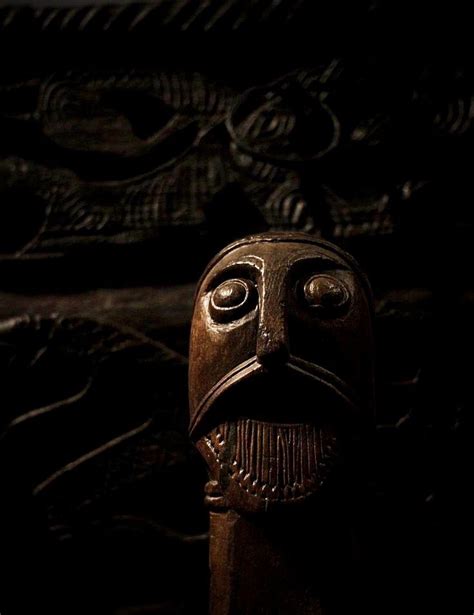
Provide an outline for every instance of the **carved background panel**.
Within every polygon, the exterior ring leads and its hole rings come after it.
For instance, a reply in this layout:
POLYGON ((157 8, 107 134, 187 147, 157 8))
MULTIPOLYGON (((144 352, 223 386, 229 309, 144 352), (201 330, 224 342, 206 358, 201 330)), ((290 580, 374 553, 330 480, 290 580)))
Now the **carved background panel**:
MULTIPOLYGON (((438 212, 432 195, 447 197, 454 190, 468 190, 469 183, 461 164, 470 141, 472 85, 464 73, 450 79, 438 73, 413 75, 416 84, 394 82, 383 63, 374 67, 337 58, 314 69, 299 68, 262 84, 254 81, 239 85, 217 82, 195 72, 154 71, 82 72, 69 71, 2 85, 0 96, 4 132, 2 170, 4 201, 9 204, 10 217, 2 250, 4 257, 19 258, 57 256, 96 246, 140 244, 185 228, 191 237, 235 235, 235 220, 222 214, 221 200, 239 208, 234 214, 244 229, 296 229, 319 233, 331 239, 357 244, 357 239, 409 233, 415 224, 435 226, 438 212), (26 230, 18 211, 23 207, 31 222, 26 230)), ((457 222, 461 228, 471 221, 464 211, 457 222)))
POLYGON ((302 230, 327 238, 352 252, 369 274, 376 296, 378 377, 377 435, 371 459, 367 507, 359 513, 366 526, 367 553, 357 573, 368 594, 368 612, 390 614, 443 612, 458 615, 473 612, 470 556, 473 546, 471 492, 473 451, 472 398, 469 355, 472 344, 472 162, 474 86, 469 39, 464 36, 460 2, 439 9, 410 3, 313 2, 159 0, 145 4, 54 6, 0 6, 0 375, 3 397, 0 413, 1 544, 8 570, 0 576, 0 612, 12 615, 34 612, 126 615, 205 613, 207 608, 207 515, 201 499, 206 470, 187 439, 187 360, 189 325, 195 283, 209 257, 229 241, 255 231, 302 230), (434 27, 457 32, 457 45, 441 49, 434 27))

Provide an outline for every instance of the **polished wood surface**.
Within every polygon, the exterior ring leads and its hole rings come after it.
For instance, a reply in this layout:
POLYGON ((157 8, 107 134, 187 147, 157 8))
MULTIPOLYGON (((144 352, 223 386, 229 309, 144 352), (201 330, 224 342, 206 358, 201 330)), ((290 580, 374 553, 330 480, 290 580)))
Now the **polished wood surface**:
POLYGON ((208 265, 198 285, 191 331, 189 378, 191 436, 209 465, 209 480, 205 498, 211 509, 210 548, 211 588, 210 602, 212 615, 248 614, 341 613, 352 604, 332 590, 336 584, 347 599, 349 585, 342 571, 351 565, 351 497, 345 501, 345 515, 334 513, 342 492, 357 494, 357 484, 364 481, 360 463, 361 451, 370 437, 374 419, 374 356, 372 326, 373 306, 369 283, 352 257, 338 247, 309 235, 294 233, 268 233, 241 239, 221 251, 208 265))

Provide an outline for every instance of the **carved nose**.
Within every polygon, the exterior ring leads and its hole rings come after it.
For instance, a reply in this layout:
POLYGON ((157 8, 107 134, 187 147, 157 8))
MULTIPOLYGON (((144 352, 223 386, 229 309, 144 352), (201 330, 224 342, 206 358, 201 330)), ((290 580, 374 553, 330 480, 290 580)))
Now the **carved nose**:
POLYGON ((279 326, 275 326, 269 327, 264 325, 260 327, 258 336, 256 353, 258 362, 268 367, 280 365, 286 363, 289 357, 289 349, 286 328, 286 324, 282 322, 279 326))

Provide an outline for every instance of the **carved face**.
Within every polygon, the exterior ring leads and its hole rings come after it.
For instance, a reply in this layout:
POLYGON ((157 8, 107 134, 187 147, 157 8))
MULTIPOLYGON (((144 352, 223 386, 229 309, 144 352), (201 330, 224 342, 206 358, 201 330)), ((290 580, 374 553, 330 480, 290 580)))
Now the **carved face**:
POLYGON ((265 510, 276 504, 300 501, 319 491, 331 477, 349 449, 347 442, 365 426, 373 411, 373 359, 370 291, 367 282, 350 256, 337 247, 310 236, 294 233, 268 233, 244 239, 228 246, 210 263, 198 286, 192 325, 189 380, 191 435, 209 464, 212 489, 210 502, 249 511, 265 510))

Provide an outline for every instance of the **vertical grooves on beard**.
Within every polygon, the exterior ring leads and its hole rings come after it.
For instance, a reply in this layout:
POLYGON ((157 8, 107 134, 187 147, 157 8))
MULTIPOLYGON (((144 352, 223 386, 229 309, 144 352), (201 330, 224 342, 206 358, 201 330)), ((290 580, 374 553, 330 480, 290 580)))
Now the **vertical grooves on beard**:
POLYGON ((250 438, 250 427, 249 420, 245 420, 245 428, 244 430, 245 434, 242 445, 244 458, 244 469, 248 471, 249 465, 249 456, 250 452, 249 448, 250 438))
POLYGON ((272 425, 271 428, 267 432, 269 443, 269 460, 268 464, 269 468, 269 476, 268 485, 275 485, 275 478, 276 480, 275 471, 276 454, 275 447, 275 440, 273 436, 272 430, 274 429, 272 425))
POLYGON ((249 425, 250 437, 249 444, 246 445, 249 446, 249 464, 248 468, 250 476, 255 476, 255 445, 254 428, 255 426, 253 422, 247 421, 249 425))
POLYGON ((236 439, 236 443, 235 456, 234 465, 240 468, 242 464, 242 448, 241 427, 241 423, 237 421, 236 428, 236 433, 235 437, 236 439))
POLYGON ((305 476, 311 476, 311 460, 309 452, 310 446, 312 449, 313 441, 308 425, 304 425, 304 437, 301 438, 303 442, 303 446, 301 450, 301 466, 300 470, 301 474, 301 482, 303 482, 305 476))
POLYGON ((262 497, 273 499, 289 499, 297 497, 314 490, 321 478, 326 458, 335 456, 332 448, 333 436, 325 431, 308 424, 275 424, 249 419, 239 419, 233 423, 223 423, 209 435, 208 440, 220 463, 231 463, 233 479, 237 480, 244 489, 262 497))
POLYGON ((275 439, 276 445, 277 458, 276 473, 276 486, 280 487, 281 479, 281 437, 279 429, 277 427, 276 432, 276 438, 272 437, 272 439, 275 439))
POLYGON ((258 424, 253 423, 252 428, 253 435, 252 439, 253 453, 253 466, 252 464, 253 470, 252 475, 255 480, 258 476, 259 470, 259 466, 261 454, 261 449, 259 448, 258 435, 258 424))
POLYGON ((321 462, 323 459, 323 444, 321 439, 322 435, 320 428, 316 433, 316 427, 313 427, 313 439, 314 455, 314 459, 316 466, 315 470, 319 469, 318 468, 318 458, 321 462), (320 450, 317 449, 318 445, 318 439, 320 444, 319 446, 320 450))
POLYGON ((270 467, 271 463, 271 458, 269 430, 265 429, 262 429, 262 484, 269 484, 270 479, 269 472, 270 467))
POLYGON ((256 477, 258 481, 262 483, 263 473, 263 465, 264 461, 263 457, 264 451, 262 435, 263 430, 261 425, 259 422, 257 425, 257 449, 259 452, 257 459, 257 466, 256 477))
POLYGON ((281 479, 282 477, 281 484, 282 487, 289 484, 288 467, 288 450, 287 435, 284 429, 279 429, 281 449, 281 466, 282 470, 281 479))
POLYGON ((305 452, 306 472, 309 477, 315 470, 313 461, 313 457, 312 453, 313 445, 312 431, 308 425, 305 425, 306 437, 305 448, 305 452))
POLYGON ((297 440, 297 466, 295 470, 295 475, 294 480, 295 484, 301 485, 303 482, 303 478, 305 475, 303 465, 305 454, 306 446, 305 448, 306 438, 302 436, 305 429, 304 425, 298 427, 296 436, 297 440))
POLYGON ((296 431, 296 427, 292 427, 290 430, 290 443, 289 441, 291 464, 290 473, 294 478, 296 475, 296 471, 298 460, 298 453, 296 445, 296 439, 297 435, 296 431))

